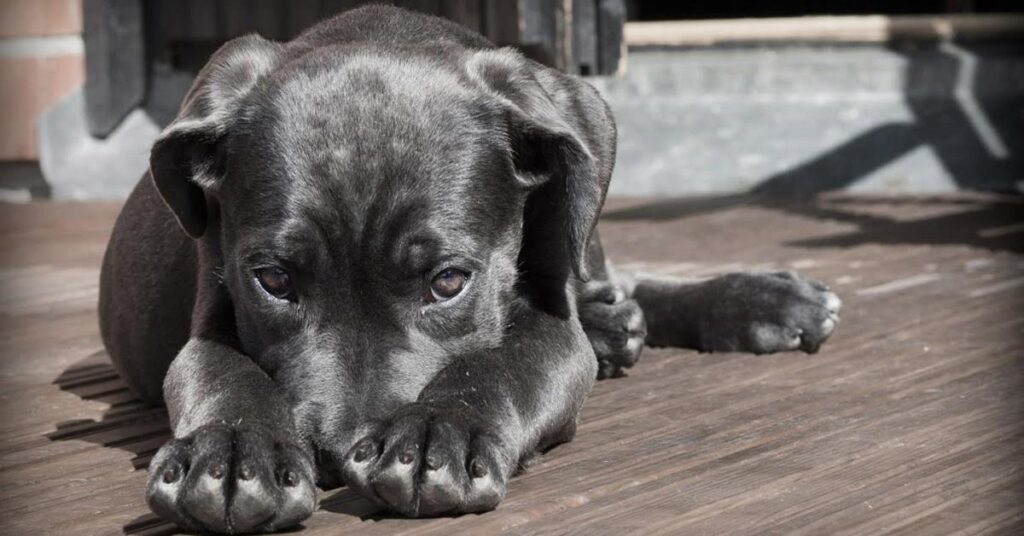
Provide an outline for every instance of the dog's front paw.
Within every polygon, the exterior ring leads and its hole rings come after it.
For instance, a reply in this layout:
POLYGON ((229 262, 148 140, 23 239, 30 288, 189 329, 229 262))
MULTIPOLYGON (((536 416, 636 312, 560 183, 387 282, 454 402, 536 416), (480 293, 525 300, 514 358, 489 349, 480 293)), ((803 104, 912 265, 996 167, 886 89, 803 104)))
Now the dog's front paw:
POLYGON ((171 440, 159 450, 150 465, 150 476, 147 491, 147 501, 154 512, 188 530, 226 533, 265 532, 294 526, 311 515, 316 506, 316 491, 314 486, 312 461, 306 451, 283 435, 244 426, 210 425, 201 428, 186 438, 171 440))
POLYGON ((762 273, 741 273, 725 275, 710 282, 712 292, 708 295, 708 314, 702 323, 700 331, 700 349, 706 351, 744 351, 756 353, 768 353, 796 350, 814 353, 832 333, 839 321, 840 299, 823 284, 791 272, 766 272, 762 273))
POLYGON ((599 363, 598 379, 621 376, 623 369, 632 367, 638 360, 644 345, 647 332, 643 311, 635 300, 627 298, 624 291, 616 285, 605 282, 589 282, 582 288, 578 301, 578 313, 581 324, 591 344, 599 363))
POLYGON ((464 408, 441 407, 425 404, 411 404, 402 408, 355 444, 344 460, 343 476, 347 485, 386 508, 411 517, 486 511, 494 508, 505 495, 507 481, 516 462, 504 449, 498 436, 473 412, 464 408))

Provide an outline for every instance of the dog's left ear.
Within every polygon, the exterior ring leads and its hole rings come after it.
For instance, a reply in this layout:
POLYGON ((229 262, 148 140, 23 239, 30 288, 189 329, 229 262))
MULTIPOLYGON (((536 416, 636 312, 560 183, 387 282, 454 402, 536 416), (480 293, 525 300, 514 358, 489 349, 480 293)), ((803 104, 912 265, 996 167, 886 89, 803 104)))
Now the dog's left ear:
POLYGON ((153 145, 150 158, 150 172, 161 197, 174 214, 183 230, 192 238, 200 238, 206 231, 207 219, 206 193, 215 191, 224 173, 225 162, 221 143, 238 119, 240 104, 260 79, 275 67, 281 53, 281 45, 254 35, 247 35, 228 42, 212 55, 206 66, 199 73, 184 100, 177 117, 162 133, 153 145))
MULTIPOLYGON (((595 89, 576 78, 562 74, 525 58, 511 48, 476 51, 466 64, 470 78, 495 98, 505 108, 514 174, 523 186, 531 190, 527 211, 534 210, 540 214, 526 214, 526 218, 543 219, 543 228, 534 230, 535 237, 524 236, 524 248, 543 248, 539 255, 548 257, 555 253, 551 248, 565 249, 577 278, 589 280, 586 255, 590 238, 605 198, 614 160, 615 128, 608 108, 595 89), (542 246, 528 244, 530 240, 544 242, 542 246)), ((538 223, 525 221, 526 234, 538 223)))

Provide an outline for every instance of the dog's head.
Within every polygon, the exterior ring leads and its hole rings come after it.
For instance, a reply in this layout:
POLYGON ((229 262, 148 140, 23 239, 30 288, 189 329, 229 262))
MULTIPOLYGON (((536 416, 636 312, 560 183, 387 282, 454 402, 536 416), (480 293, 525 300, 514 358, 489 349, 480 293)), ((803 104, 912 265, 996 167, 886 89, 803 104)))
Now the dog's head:
POLYGON ((602 170, 573 113, 563 113, 564 105, 583 106, 566 95, 552 95, 537 77, 552 76, 510 50, 387 50, 351 45, 296 51, 251 35, 225 45, 200 73, 179 114, 152 149, 151 170, 156 186, 186 233, 202 241, 208 280, 217 280, 219 299, 228 302, 236 342, 291 396, 300 430, 319 448, 344 453, 356 427, 416 398, 428 381, 455 356, 474 355, 498 346, 513 312, 531 292, 532 281, 562 293, 545 306, 550 314, 571 314, 565 283, 575 276, 586 278, 585 251, 606 190, 609 170, 602 170))

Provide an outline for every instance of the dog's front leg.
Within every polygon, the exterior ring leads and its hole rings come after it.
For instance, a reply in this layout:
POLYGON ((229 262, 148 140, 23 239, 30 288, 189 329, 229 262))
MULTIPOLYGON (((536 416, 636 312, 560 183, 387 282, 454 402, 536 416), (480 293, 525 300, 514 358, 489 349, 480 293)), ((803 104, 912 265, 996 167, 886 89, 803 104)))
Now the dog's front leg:
POLYGON ((525 458, 546 447, 570 439, 575 430, 575 420, 596 376, 596 358, 575 316, 563 320, 532 309, 513 320, 513 328, 502 347, 456 358, 423 390, 416 403, 402 407, 384 422, 376 423, 369 433, 355 444, 344 460, 345 483, 383 506, 411 517, 484 511, 494 508, 505 494, 507 481, 525 458))
POLYGON ((164 382, 164 391, 174 438, 162 447, 151 462, 147 500, 154 512, 186 529, 230 533, 274 530, 294 525, 309 516, 316 506, 313 462, 307 448, 297 441, 289 407, 272 380, 247 357, 224 345, 194 337, 179 353, 171 365, 164 382))

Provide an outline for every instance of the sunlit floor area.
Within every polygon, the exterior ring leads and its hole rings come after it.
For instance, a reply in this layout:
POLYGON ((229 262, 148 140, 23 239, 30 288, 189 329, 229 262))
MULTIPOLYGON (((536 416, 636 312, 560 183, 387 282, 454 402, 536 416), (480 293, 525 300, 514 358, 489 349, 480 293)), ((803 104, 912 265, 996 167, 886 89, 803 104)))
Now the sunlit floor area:
MULTIPOLYGON (((739 196, 664 200, 612 199, 599 223, 607 252, 622 269, 688 276, 747 269, 793 269, 829 284, 844 300, 842 321, 832 339, 815 356, 796 353, 762 356, 648 349, 626 377, 598 382, 583 412, 576 440, 553 450, 511 483, 507 499, 493 513, 423 520, 393 519, 345 488, 322 493, 320 510, 304 524, 307 534, 723 534, 949 534, 1021 534, 1024 521, 1024 198, 958 194, 933 197, 874 197, 835 195, 797 201, 739 196)), ((111 367, 102 347, 96 320, 98 268, 118 204, 33 204, 0 206, 0 516, 9 534, 173 534, 176 528, 151 515, 143 499, 146 464, 169 434, 165 413, 137 402, 111 367)))

